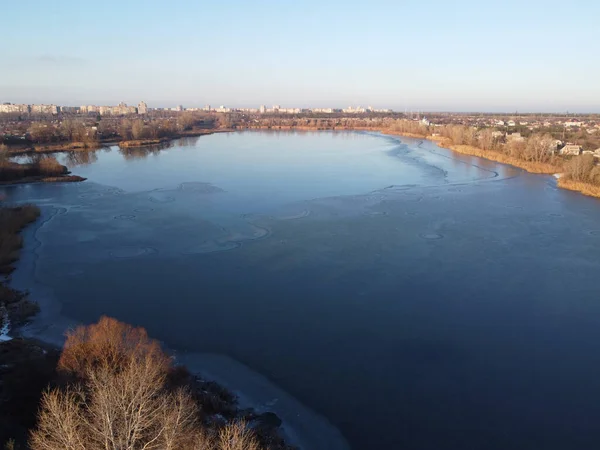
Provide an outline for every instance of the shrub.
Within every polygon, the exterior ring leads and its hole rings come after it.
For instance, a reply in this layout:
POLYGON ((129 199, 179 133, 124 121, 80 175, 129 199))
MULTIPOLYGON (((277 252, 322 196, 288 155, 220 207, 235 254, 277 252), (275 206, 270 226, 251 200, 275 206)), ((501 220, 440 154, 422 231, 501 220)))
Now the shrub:
POLYGON ((40 175, 47 176, 55 176, 63 174, 67 171, 66 167, 62 166, 55 158, 51 157, 43 158, 37 163, 37 168, 40 175))

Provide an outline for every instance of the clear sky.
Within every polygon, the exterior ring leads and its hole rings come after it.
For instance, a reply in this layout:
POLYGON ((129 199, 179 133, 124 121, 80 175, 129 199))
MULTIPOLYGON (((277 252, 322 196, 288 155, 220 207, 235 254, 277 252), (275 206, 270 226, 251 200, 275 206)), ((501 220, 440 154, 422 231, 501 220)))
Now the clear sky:
POLYGON ((414 0, 228 0, 104 0, 96 2, 77 0, 21 0, 2 3, 2 38, 0 42, 0 102, 33 103, 50 102, 62 105, 136 103, 143 99, 152 107, 182 105, 189 107, 207 104, 246 107, 279 104, 283 107, 341 107, 356 105, 403 110, 444 110, 600 112, 600 0, 434 0, 426 1, 414 0))

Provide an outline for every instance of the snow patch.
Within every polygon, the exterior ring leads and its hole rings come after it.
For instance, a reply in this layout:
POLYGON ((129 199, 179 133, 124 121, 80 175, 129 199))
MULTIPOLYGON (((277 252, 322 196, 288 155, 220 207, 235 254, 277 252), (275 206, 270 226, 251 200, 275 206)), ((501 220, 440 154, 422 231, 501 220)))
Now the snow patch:
POLYGON ((0 329, 0 342, 7 342, 13 339, 7 334, 10 332, 10 322, 8 312, 3 305, 0 309, 0 315, 1 319, 0 324, 1 324, 0 329))

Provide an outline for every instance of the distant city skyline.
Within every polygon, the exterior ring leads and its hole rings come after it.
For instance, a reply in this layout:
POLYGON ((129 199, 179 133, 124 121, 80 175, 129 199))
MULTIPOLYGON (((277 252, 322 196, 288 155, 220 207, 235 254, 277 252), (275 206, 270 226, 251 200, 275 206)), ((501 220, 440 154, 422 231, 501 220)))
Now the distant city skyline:
POLYGON ((406 109, 402 111, 391 108, 376 108, 372 106, 352 105, 345 107, 310 107, 301 108, 278 105, 269 106, 265 105, 246 107, 231 105, 213 105, 195 106, 179 104, 175 106, 169 105, 151 106, 142 100, 136 105, 130 105, 122 101, 115 105, 111 105, 105 102, 76 105, 63 105, 52 103, 17 103, 0 101, 0 113, 23 113, 27 114, 34 113, 56 114, 60 112, 75 113, 95 113, 112 115, 145 114, 151 111, 174 111, 183 112, 187 111, 224 112, 237 112, 277 114, 296 114, 313 113, 332 114, 343 113, 347 114, 378 113, 388 114, 403 113, 412 117, 423 117, 427 114, 462 113, 468 114, 521 115, 541 114, 568 115, 588 115, 595 116, 600 115, 598 112, 556 111, 549 112, 537 111, 471 111, 406 109))
POLYGON ((277 104, 299 108, 341 108, 350 105, 370 105, 378 109, 439 111, 534 112, 600 112, 600 60, 597 56, 597 19, 600 15, 600 3, 592 0, 555 1, 532 0, 526 3, 510 0, 495 5, 473 0, 414 2, 375 0, 371 2, 305 0, 288 5, 272 0, 216 2, 178 1, 154 5, 138 0, 126 2, 107 0, 91 16, 87 4, 72 0, 50 3, 40 0, 5 4, 3 32, 13 38, 1 40, 0 102, 25 103, 52 103, 62 105, 137 103, 143 98, 150 107, 224 105, 246 108, 277 104))

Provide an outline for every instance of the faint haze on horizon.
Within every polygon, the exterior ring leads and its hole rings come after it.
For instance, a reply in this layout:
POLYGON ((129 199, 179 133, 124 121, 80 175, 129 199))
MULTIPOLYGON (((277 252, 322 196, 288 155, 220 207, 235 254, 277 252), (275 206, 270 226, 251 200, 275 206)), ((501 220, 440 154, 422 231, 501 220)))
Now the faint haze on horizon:
POLYGON ((369 2, 347 1, 243 1, 215 2, 187 0, 160 2, 107 0, 102 2, 24 0, 3 5, 5 39, 0 40, 0 102, 27 103, 53 103, 61 105, 107 104, 147 102, 150 107, 221 105, 244 107, 279 104, 285 107, 342 107, 354 105, 413 110, 511 112, 600 112, 600 95, 597 23, 600 13, 600 2, 595 0, 482 2, 478 0, 432 0, 428 2, 373 0, 369 2))

